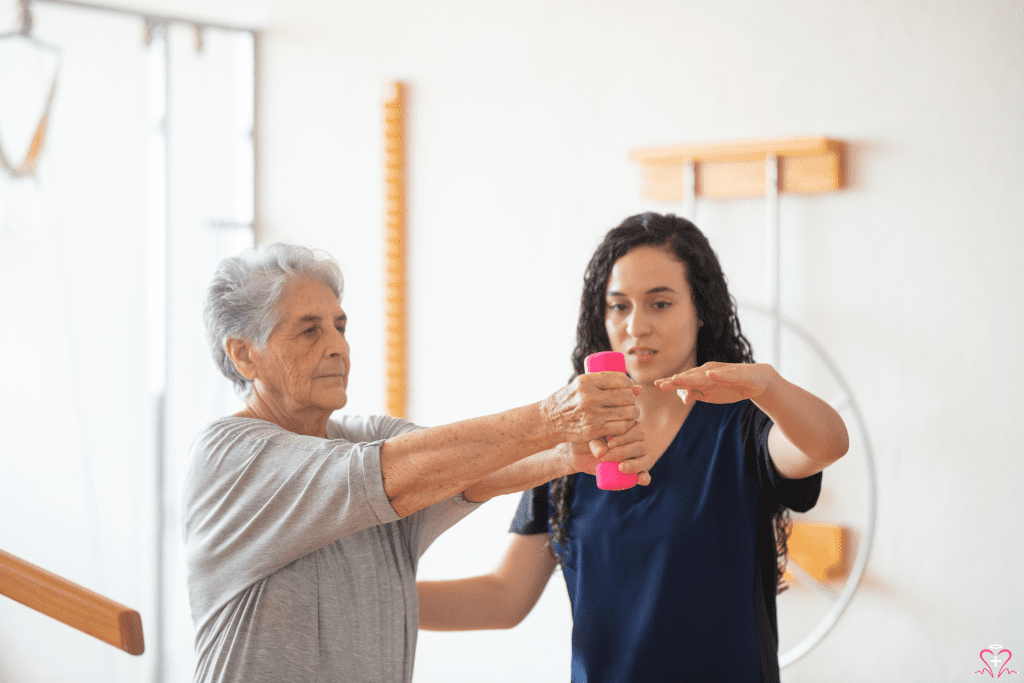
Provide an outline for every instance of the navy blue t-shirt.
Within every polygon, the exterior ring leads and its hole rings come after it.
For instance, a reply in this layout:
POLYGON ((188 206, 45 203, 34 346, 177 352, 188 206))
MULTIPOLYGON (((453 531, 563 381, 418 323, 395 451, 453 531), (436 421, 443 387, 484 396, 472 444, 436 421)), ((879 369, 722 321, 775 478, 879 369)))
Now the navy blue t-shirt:
MULTIPOLYGON (((772 515, 780 505, 803 512, 817 503, 822 475, 791 481, 778 474, 768 455, 767 436, 773 422, 750 401, 720 405, 697 402, 664 455, 651 467, 651 485, 620 491, 601 491, 591 475, 575 475, 571 490, 567 548, 554 546, 565 559, 564 575, 573 612, 572 679, 574 683, 649 683, 656 681, 778 682, 779 678, 777 624, 775 607, 776 559, 772 515)), ((549 484, 525 492, 510 530, 522 534, 548 533, 549 484)))

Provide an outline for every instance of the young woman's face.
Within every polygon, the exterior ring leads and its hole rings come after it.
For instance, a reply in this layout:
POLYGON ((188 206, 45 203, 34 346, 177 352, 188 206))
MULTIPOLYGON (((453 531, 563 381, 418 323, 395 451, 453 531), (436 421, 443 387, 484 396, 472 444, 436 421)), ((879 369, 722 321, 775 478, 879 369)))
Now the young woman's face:
POLYGON ((687 278, 686 266, 660 247, 642 246, 630 251, 615 262, 607 285, 605 323, 612 350, 625 353, 627 372, 636 382, 644 384, 696 367, 697 332, 703 323, 698 320, 687 278))

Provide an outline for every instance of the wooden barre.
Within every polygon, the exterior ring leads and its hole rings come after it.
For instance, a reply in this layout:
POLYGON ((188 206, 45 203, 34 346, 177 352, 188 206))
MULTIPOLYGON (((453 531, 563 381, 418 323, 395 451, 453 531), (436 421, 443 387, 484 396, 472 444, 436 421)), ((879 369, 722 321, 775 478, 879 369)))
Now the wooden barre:
POLYGON ((134 655, 140 655, 145 651, 141 619, 138 612, 4 551, 0 549, 0 593, 18 602, 134 655))

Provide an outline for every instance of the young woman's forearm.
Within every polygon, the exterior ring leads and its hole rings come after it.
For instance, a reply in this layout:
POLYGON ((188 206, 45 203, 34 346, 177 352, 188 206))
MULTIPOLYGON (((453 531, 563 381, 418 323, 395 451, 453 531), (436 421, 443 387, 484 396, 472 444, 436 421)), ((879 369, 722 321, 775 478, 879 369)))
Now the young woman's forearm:
POLYGON ((458 580, 418 582, 420 624, 420 629, 442 631, 512 628, 520 623, 536 604, 557 564, 547 546, 548 534, 526 535, 513 534, 507 553, 498 568, 490 574, 458 580))
POLYGON ((450 631, 512 628, 518 623, 502 593, 498 579, 492 573, 464 579, 443 581, 417 581, 420 608, 419 629, 435 631, 450 631))
POLYGON ((815 474, 845 455, 849 447, 849 436, 844 422, 838 412, 821 399, 774 373, 768 389, 752 401, 774 421, 775 428, 769 438, 769 448, 774 462, 783 475, 792 478, 801 478, 815 474))

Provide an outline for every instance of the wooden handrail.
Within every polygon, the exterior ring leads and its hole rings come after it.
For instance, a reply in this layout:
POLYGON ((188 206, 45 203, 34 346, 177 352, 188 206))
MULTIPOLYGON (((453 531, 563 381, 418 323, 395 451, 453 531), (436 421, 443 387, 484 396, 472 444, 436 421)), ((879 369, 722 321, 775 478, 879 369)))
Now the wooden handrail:
POLYGON ((97 593, 8 553, 0 549, 0 593, 18 602, 134 655, 141 655, 144 651, 143 629, 139 613, 97 593))

